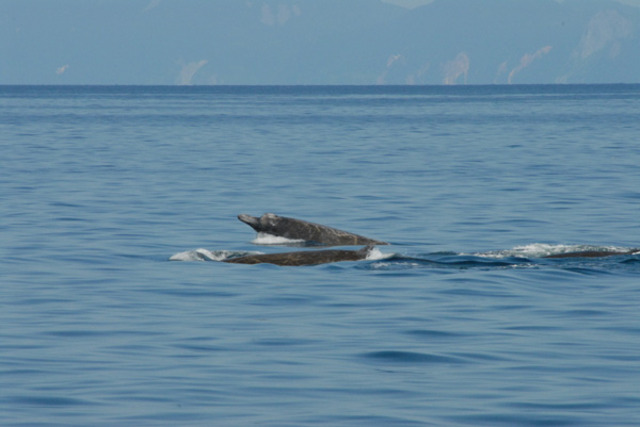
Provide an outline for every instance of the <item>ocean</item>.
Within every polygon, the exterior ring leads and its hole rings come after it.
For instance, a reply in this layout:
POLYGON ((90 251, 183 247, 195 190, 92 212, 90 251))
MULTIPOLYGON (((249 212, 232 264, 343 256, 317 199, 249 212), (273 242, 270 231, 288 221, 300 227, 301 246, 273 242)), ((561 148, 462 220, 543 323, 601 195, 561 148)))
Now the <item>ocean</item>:
POLYGON ((202 87, 0 86, 0 424, 4 426, 218 425, 223 426, 497 426, 631 426, 640 424, 640 253, 598 258, 544 258, 581 250, 631 250, 640 247, 640 85, 546 86, 378 87, 202 87), (240 213, 259 216, 267 212, 327 225, 390 243, 367 260, 295 267, 219 263, 230 255, 308 250, 280 245, 261 245, 255 231, 236 219, 240 213))

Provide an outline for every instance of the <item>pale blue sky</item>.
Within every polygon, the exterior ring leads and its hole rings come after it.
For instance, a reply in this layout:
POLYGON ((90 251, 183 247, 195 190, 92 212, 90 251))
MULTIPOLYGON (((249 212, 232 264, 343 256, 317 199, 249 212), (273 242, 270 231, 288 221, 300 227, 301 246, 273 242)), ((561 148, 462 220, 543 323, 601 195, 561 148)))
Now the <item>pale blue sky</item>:
POLYGON ((640 82, 640 0, 231 0, 0 0, 0 84, 475 84, 640 82))
MULTIPOLYGON (((381 0, 384 2, 397 5, 403 7, 411 9, 434 2, 436 0, 381 0)), ((633 6, 640 7, 640 0, 615 0, 621 3, 633 6)), ((565 0, 554 0, 562 4, 565 0)), ((451 1, 456 1, 454 0, 448 0, 451 1)), ((519 0, 512 0, 517 1, 519 0)))

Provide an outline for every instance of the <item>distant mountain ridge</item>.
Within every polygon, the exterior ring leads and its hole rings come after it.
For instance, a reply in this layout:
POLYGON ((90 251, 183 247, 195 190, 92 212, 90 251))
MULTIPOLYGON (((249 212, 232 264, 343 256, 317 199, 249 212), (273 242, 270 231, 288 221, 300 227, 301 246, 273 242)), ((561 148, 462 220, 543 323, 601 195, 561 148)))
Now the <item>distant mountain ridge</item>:
POLYGON ((439 0, 410 10, 377 0, 271 0, 239 1, 115 0, 86 2, 82 0, 9 0, 0 6, 0 84, 495 84, 568 83, 640 83, 640 8, 609 0, 481 0, 439 0))

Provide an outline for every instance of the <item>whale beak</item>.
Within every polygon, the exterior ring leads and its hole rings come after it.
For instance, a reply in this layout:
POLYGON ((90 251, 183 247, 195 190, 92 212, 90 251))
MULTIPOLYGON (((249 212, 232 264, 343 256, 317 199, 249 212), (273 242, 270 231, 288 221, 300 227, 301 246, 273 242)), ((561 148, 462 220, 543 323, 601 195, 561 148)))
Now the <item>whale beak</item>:
POLYGON ((257 228, 255 228, 259 226, 259 219, 255 217, 245 214, 241 214, 237 216, 239 220, 247 224, 253 228, 257 230, 257 228))

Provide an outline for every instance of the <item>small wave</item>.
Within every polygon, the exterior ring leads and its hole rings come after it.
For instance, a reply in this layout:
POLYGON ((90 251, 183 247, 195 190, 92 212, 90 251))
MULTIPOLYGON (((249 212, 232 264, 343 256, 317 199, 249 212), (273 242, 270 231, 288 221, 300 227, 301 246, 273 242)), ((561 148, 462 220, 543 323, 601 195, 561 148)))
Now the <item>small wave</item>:
POLYGON ((385 350, 387 351, 375 351, 362 354, 361 356, 366 359, 377 362, 401 364, 457 364, 464 363, 464 360, 456 357, 431 354, 411 351, 385 350))
POLYGON ((168 259, 171 261, 184 261, 188 262, 195 261, 223 261, 232 258, 254 254, 259 254, 262 252, 252 251, 254 252, 244 251, 240 251, 220 250, 212 251, 202 248, 186 251, 174 254, 168 259))
POLYGON ((480 258, 473 259, 469 257, 462 257, 458 260, 439 260, 424 258, 396 256, 368 264, 362 267, 372 270, 393 272, 403 274, 409 274, 407 272, 428 269, 446 269, 463 270, 471 268, 497 269, 500 268, 518 268, 529 267, 534 264, 525 264, 506 261, 498 261, 492 260, 490 261, 480 258))
POLYGON ((304 244, 306 240, 300 239, 290 239, 285 237, 272 235, 267 233, 259 232, 256 237, 252 242, 253 244, 260 245, 272 245, 295 246, 300 246, 304 244))

